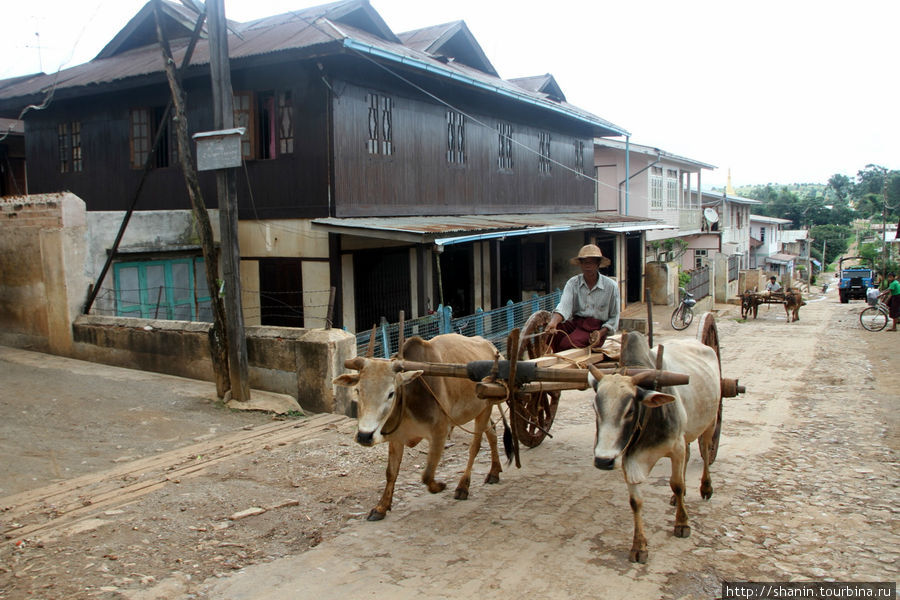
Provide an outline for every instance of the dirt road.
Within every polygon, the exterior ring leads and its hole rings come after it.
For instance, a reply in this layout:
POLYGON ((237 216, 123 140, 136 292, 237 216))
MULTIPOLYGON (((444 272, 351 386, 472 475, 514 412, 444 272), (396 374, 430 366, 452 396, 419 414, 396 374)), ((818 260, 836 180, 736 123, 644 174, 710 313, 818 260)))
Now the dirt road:
MULTIPOLYGON (((460 598, 487 593, 489 597, 568 598, 715 598, 723 580, 896 581, 898 557, 897 410, 900 378, 886 357, 900 342, 899 334, 863 332, 855 318, 862 304, 840 305, 833 291, 824 299, 810 297, 799 322, 787 324, 781 307, 761 307, 757 320, 740 323, 737 308, 718 318, 724 375, 741 379, 749 393, 726 401, 722 443, 712 473, 715 494, 709 502, 699 499, 699 459, 695 450, 688 468, 687 508, 693 525, 690 539, 673 538, 667 461, 661 461, 646 484, 644 512, 650 548, 648 565, 627 562, 633 521, 621 472, 600 472, 592 466, 593 416, 586 391, 564 393, 551 439, 522 455, 523 469, 507 468, 496 487, 473 483, 469 501, 454 501, 450 491, 430 496, 417 481, 426 449, 407 449, 392 512, 380 523, 363 520, 381 491, 386 448, 365 449, 352 444, 353 421, 322 418, 262 423, 200 440, 176 441, 168 448, 128 452, 133 458, 84 475, 96 481, 80 488, 69 480, 27 491, 31 501, 0 499, 6 541, 0 550, 0 598, 190 598, 266 600, 303 598, 460 598), (64 499, 82 501, 81 511, 45 500, 55 484, 71 486, 64 499), (117 481, 131 493, 118 502, 109 482, 117 481), (235 520, 236 512, 255 507, 266 511, 235 520)), ((438 474, 452 483, 464 466, 466 435, 456 432, 438 474)), ((489 462, 484 452, 476 465, 476 482, 486 472, 489 462)), ((657 324, 657 342, 675 333, 657 324)), ((695 335, 695 326, 676 335, 695 335)))

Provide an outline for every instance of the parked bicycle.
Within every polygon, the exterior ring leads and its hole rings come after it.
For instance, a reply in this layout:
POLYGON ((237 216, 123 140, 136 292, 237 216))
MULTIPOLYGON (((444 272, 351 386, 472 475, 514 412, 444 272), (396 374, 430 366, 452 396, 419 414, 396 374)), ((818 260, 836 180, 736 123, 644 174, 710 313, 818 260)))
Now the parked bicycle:
POLYGON ((859 320, 862 327, 869 331, 882 331, 891 320, 890 317, 888 307, 882 302, 879 299, 876 304, 869 306, 861 311, 859 316, 859 320))
POLYGON ((682 300, 672 313, 670 321, 673 328, 677 330, 682 330, 687 328, 691 323, 693 319, 693 307, 696 303, 693 294, 689 293, 683 288, 678 288, 682 294, 682 300))

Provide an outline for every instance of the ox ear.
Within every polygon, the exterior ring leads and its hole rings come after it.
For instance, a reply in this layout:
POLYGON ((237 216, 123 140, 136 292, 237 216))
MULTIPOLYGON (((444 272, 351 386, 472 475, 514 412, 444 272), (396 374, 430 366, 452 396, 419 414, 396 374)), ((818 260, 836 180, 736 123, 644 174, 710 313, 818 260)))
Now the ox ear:
POLYGON ((412 371, 401 371, 397 373, 397 377, 401 384, 406 384, 410 382, 423 375, 424 371, 422 370, 416 370, 412 371))
POLYGON ((337 385, 350 387, 355 385, 359 382, 360 374, 344 374, 340 376, 333 379, 333 384, 337 385))
POLYGON ((660 392, 648 390, 638 387, 638 398, 647 408, 654 408, 674 401, 675 397, 671 395, 660 392))

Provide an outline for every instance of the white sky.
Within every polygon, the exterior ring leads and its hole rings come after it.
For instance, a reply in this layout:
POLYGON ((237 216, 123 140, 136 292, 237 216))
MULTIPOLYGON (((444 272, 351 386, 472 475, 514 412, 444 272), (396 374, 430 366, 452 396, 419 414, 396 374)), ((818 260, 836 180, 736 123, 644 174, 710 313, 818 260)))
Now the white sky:
MULTIPOLYGON (((897 0, 616 0, 443 0, 370 0, 394 33, 464 19, 502 78, 552 73, 570 102, 630 131, 634 143, 645 144, 719 167, 703 173, 703 184, 723 185, 730 168, 734 185, 826 181, 834 172, 853 176, 869 162, 900 170, 900 80, 898 76, 900 4, 897 0)), ((144 4, 143 0, 6 0, 0 12, 6 27, 0 41, 0 78, 74 66, 92 59, 144 4)), ((316 0, 226 0, 226 17, 240 22, 323 3, 316 0)))

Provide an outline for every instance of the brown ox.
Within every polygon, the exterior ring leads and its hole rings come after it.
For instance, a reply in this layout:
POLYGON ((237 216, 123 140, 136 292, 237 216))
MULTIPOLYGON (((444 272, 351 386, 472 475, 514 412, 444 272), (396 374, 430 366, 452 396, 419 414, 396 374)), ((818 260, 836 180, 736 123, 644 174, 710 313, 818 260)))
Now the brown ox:
MULTIPOLYGON (((642 387, 649 384, 655 374, 649 372, 633 376, 614 374, 603 375, 592 365, 588 381, 595 391, 596 434, 594 452, 594 463, 597 468, 611 470, 620 459, 629 492, 634 521, 634 535, 629 557, 630 562, 647 562, 648 550, 642 519, 642 499, 640 485, 661 457, 671 458, 670 486, 676 508, 674 536, 689 537, 690 529, 684 504, 685 476, 690 441, 698 440, 703 464, 700 492, 704 499, 710 498, 713 492, 709 471, 710 447, 716 428, 721 385, 718 358, 712 349, 696 340, 681 338, 667 343, 663 354, 662 369, 689 375, 689 384, 681 386, 663 388, 661 393, 642 387)), ((623 336, 623 365, 650 368, 654 368, 657 350, 650 350, 644 335, 632 332, 623 336)))
MULTIPOLYGON (((354 387, 358 402, 358 425, 356 441, 365 447, 384 442, 389 444, 386 484, 380 501, 369 513, 368 520, 381 520, 391 508, 393 492, 405 446, 414 446, 424 438, 429 440, 429 450, 422 480, 432 494, 445 490, 445 483, 435 480, 434 476, 450 428, 474 421, 474 428, 467 466, 456 488, 455 499, 467 499, 473 463, 481 445, 482 433, 486 433, 490 444, 492 465, 484 482, 497 484, 501 470, 496 434, 489 424, 493 405, 477 397, 474 382, 460 378, 425 376, 422 371, 395 372, 396 360, 357 357, 352 363, 359 373, 342 375, 334 379, 335 384, 354 387)), ((402 344, 399 354, 404 360, 420 362, 467 363, 472 361, 494 359, 496 351, 491 343, 480 337, 471 338, 456 334, 444 334, 427 341, 419 337, 412 337, 402 344)))
POLYGON ((786 311, 787 321, 789 323, 793 321, 799 320, 799 308, 807 303, 803 301, 801 292, 799 290, 795 290, 788 288, 785 293, 784 306, 786 311))

